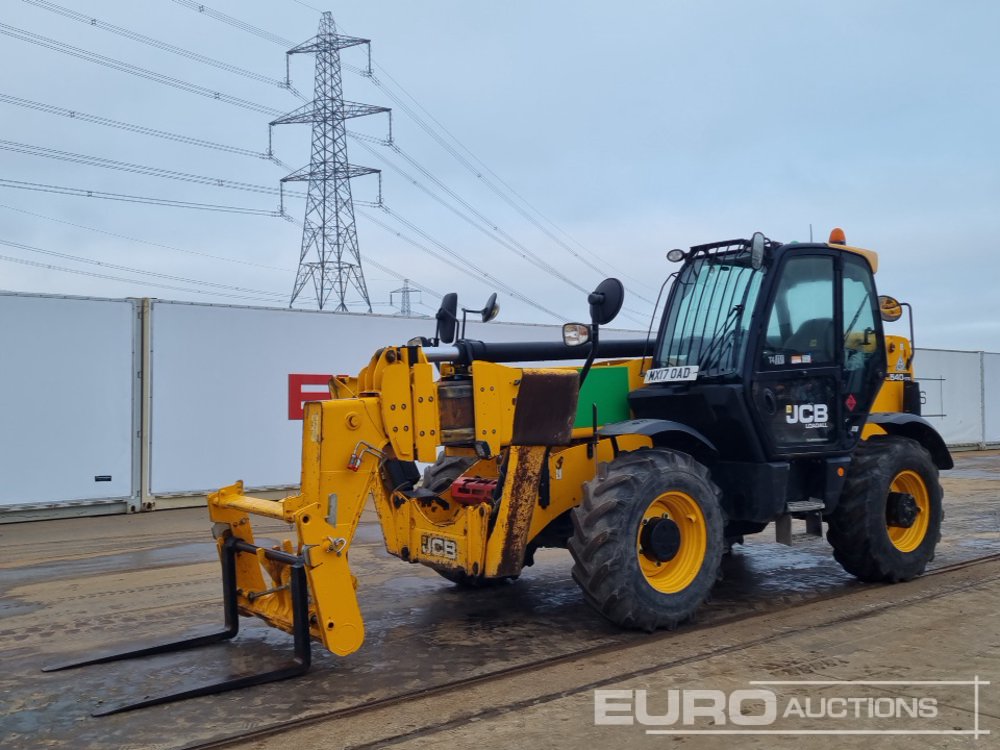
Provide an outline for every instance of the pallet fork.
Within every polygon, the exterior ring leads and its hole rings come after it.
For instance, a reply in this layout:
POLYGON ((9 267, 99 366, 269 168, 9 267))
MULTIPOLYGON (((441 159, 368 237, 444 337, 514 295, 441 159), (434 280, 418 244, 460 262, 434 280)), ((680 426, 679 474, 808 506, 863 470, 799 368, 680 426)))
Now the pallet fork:
POLYGON ((101 651, 82 658, 43 667, 43 672, 54 672, 84 666, 191 649, 232 639, 239 631, 239 614, 237 596, 236 558, 238 554, 263 555, 275 563, 287 566, 291 570, 289 584, 293 605, 293 623, 294 657, 290 663, 268 672, 234 675, 222 681, 197 683, 174 691, 145 697, 136 701, 125 701, 103 706, 92 712, 92 716, 104 716, 199 696, 212 695, 252 686, 283 680, 306 673, 311 665, 311 645, 309 628, 308 593, 304 558, 284 551, 259 547, 230 535, 220 544, 225 625, 223 630, 143 646, 101 651))

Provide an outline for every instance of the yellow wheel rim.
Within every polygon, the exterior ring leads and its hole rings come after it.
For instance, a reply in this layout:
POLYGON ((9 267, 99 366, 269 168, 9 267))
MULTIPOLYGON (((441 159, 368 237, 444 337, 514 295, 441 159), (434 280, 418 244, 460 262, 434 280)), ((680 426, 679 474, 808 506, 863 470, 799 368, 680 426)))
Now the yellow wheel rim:
POLYGON ((694 581, 702 567, 707 547, 707 525, 701 509, 692 497, 681 491, 671 491, 662 494, 653 500, 644 512, 636 537, 636 548, 640 571, 649 585, 657 591, 667 594, 677 593, 685 589, 694 581), (668 518, 677 525, 680 539, 678 548, 671 560, 659 561, 648 551, 643 551, 641 538, 644 526, 654 520, 668 518))
POLYGON ((914 551, 923 541, 926 535, 930 519, 930 502, 927 488, 921 476, 912 470, 904 470, 895 477, 890 486, 890 492, 906 493, 912 496, 919 510, 913 525, 908 528, 887 525, 888 536, 893 545, 900 551, 905 553, 914 551))

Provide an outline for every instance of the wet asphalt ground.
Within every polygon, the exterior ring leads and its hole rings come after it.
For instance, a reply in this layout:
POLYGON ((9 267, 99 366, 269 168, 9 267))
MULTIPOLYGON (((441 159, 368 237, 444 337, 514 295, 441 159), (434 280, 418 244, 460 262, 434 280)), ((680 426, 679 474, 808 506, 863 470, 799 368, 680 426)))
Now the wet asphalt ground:
MULTIPOLYGON (((46 674, 41 666, 105 646, 179 634, 201 625, 222 625, 219 567, 203 509, 137 515, 0 526, 0 660, 0 747, 94 748, 120 747, 181 748, 433 686, 607 644, 639 644, 646 635, 620 631, 589 609, 570 577, 571 558, 563 550, 543 550, 518 581, 489 590, 461 590, 422 566, 404 563, 384 553, 377 524, 363 524, 351 553, 366 630, 366 644, 355 654, 341 659, 315 647, 312 671, 294 680, 102 718, 89 716, 95 708, 200 681, 278 666, 291 651, 290 637, 246 618, 236 641, 192 651, 46 674)), ((749 614, 781 611, 793 605, 866 588, 838 568, 825 541, 799 534, 793 548, 775 544, 770 529, 737 548, 724 564, 724 577, 699 617, 700 624, 727 623, 749 614)), ((944 475, 946 519, 933 569, 1000 552, 1000 456, 996 453, 956 453, 956 469, 944 475)), ((260 537, 282 538, 284 525, 254 523, 260 537)))

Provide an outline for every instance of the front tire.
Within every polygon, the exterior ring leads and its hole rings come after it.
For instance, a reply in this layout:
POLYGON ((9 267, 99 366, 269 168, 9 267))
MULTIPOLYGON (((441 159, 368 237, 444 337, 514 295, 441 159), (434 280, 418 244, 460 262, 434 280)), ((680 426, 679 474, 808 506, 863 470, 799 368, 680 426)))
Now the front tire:
POLYGON ((653 448, 621 454, 607 465, 607 470, 585 485, 583 502, 572 511, 573 532, 568 545, 575 562, 572 574, 589 603, 612 622, 624 627, 652 631, 659 628, 672 628, 693 616, 717 580, 725 543, 721 493, 704 466, 685 453, 653 448))
POLYGON ((901 436, 875 435, 857 447, 839 503, 829 518, 827 538, 834 550, 834 557, 847 572, 866 582, 896 582, 909 580, 923 573, 928 562, 933 558, 943 518, 943 496, 937 468, 927 450, 915 440, 901 436))

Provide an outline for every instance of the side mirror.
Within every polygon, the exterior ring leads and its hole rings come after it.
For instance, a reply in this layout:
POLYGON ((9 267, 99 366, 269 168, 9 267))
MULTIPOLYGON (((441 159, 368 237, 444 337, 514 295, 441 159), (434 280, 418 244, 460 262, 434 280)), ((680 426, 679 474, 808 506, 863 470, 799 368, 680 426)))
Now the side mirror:
POLYGON ((594 325, 605 325, 611 322, 621 310, 624 298, 624 288, 621 282, 615 278, 608 278, 601 282, 595 290, 588 297, 591 319, 594 325))
POLYGON ((457 323, 457 312, 458 298, 456 293, 448 293, 443 297, 441 305, 436 315, 437 327, 435 337, 440 343, 449 344, 454 343, 457 323))
POLYGON ((760 269, 763 263, 764 255, 766 247, 766 237, 760 232, 756 232, 752 235, 751 244, 751 267, 755 270, 760 269))
POLYGON ((578 323, 567 323, 562 327, 563 341, 566 346, 574 347, 584 345, 590 341, 591 330, 589 325, 578 323))
POLYGON ((487 323, 496 318, 499 313, 500 309, 497 303, 497 295, 494 291, 491 295, 481 313, 483 323, 487 323))
POLYGON ((894 298, 887 295, 880 295, 878 299, 879 300, 880 314, 883 321, 889 322, 893 322, 897 320, 901 317, 903 312, 901 303, 894 298))
POLYGON ((464 340, 466 336, 467 320, 467 315, 472 312, 479 315, 484 324, 494 319, 499 313, 499 305, 496 303, 497 293, 492 293, 484 307, 480 310, 462 308, 463 315, 461 323, 460 337, 464 340))

